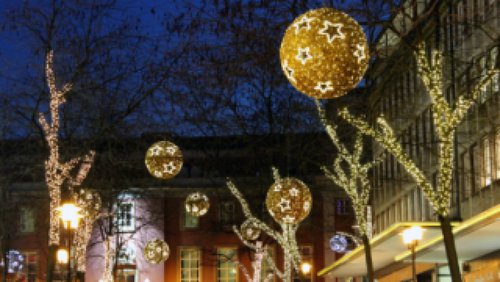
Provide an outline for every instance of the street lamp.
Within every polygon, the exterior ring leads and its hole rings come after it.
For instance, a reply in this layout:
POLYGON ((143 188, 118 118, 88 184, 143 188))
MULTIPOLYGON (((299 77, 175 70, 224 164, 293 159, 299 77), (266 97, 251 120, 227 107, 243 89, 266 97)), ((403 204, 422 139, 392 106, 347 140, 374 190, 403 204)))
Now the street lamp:
POLYGON ((57 252, 57 260, 59 264, 64 264, 68 263, 68 257, 69 259, 68 252, 66 249, 59 249, 57 252))
POLYGON ((301 271, 303 275, 307 275, 311 272, 312 266, 311 264, 307 262, 303 262, 301 265, 301 271))
MULTIPOLYGON (((78 228, 79 220, 82 216, 78 213, 82 209, 71 203, 66 203, 61 206, 57 208, 60 217, 64 225, 68 232, 68 240, 67 263, 67 281, 70 282, 71 280, 71 249, 72 245, 71 230, 78 228)), ((58 259, 59 257, 59 251, 58 253, 58 259)), ((61 255, 62 257, 62 252, 61 255)))
POLYGON ((413 282, 417 282, 416 275, 416 254, 415 249, 419 242, 422 238, 423 229, 419 226, 414 226, 412 227, 407 229, 403 231, 402 235, 404 244, 406 245, 411 252, 412 256, 412 280, 413 282))

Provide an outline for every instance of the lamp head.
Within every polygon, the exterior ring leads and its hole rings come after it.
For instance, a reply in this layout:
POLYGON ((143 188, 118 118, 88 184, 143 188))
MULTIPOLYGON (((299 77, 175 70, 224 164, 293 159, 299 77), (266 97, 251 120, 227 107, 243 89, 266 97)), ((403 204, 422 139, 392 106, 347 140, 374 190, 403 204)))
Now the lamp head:
POLYGON ((303 262, 300 267, 301 269, 302 274, 305 275, 309 274, 311 272, 312 266, 311 264, 307 262, 303 262))
POLYGON ((421 240, 422 238, 423 229, 419 226, 414 226, 412 227, 407 229, 403 231, 402 235, 403 237, 403 242, 407 245, 414 244, 412 243, 417 242, 421 240))
POLYGON ((68 256, 68 251, 65 249, 58 249, 57 254, 57 262, 61 264, 65 264, 68 263, 69 255, 68 256))
POLYGON ((75 229, 78 227, 79 219, 83 216, 78 212, 82 209, 71 203, 66 203, 56 209, 59 211, 59 215, 61 219, 66 225, 69 223, 70 228, 75 229))

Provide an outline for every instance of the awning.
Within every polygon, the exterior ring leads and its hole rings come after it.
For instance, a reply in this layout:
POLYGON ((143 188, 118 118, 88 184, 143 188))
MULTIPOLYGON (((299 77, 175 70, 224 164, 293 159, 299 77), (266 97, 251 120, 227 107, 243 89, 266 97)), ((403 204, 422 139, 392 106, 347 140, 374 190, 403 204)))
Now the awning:
MULTIPOLYGON (((441 234, 439 222, 401 222, 391 226, 383 232, 375 236, 370 242, 371 246, 374 270, 380 269, 389 265, 395 261, 395 257, 404 253, 407 249, 403 242, 400 234, 407 228, 418 225, 425 230, 423 234, 422 243, 430 240, 441 234)), ((318 272, 319 276, 330 274, 335 277, 343 277, 360 276, 366 274, 366 269, 364 249, 362 244, 351 252, 345 255, 334 263, 318 272)))
MULTIPOLYGON (((394 264, 403 262, 410 259, 411 254, 406 248, 402 242, 400 234, 403 230, 411 226, 418 225, 422 227, 425 231, 422 240, 416 249, 417 255, 417 262, 424 263, 447 263, 445 250, 439 225, 439 222, 404 222, 395 224, 383 232, 374 237, 371 241, 373 262, 375 271, 379 270, 394 264)), ((455 244, 457 249, 457 253, 460 261, 465 261, 474 259, 500 249, 500 205, 497 205, 458 224, 454 224, 455 244)), ((318 275, 322 276, 330 273, 336 277, 345 277, 366 275, 366 270, 365 259, 363 246, 360 246, 331 265, 321 270, 318 275)))

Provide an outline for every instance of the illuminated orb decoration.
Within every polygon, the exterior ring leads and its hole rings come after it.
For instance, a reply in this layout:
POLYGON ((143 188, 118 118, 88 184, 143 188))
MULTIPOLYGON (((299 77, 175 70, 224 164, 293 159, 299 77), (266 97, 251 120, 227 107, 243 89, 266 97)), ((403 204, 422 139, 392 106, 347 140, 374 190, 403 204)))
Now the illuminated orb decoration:
POLYGON ((164 241, 160 239, 155 239, 148 241, 144 249, 143 254, 144 257, 147 262, 154 264, 158 264, 168 259, 170 252, 170 250, 168 244, 164 241))
POLYGON ((347 237, 343 235, 339 234, 335 234, 330 240, 329 242, 331 250, 338 253, 345 253, 348 249, 349 243, 347 237))
POLYGON ((296 224, 302 221, 310 213, 312 206, 312 197, 309 188, 300 180, 293 178, 283 178, 272 185, 267 192, 266 203, 267 208, 272 217, 279 223, 296 224))
POLYGON ((200 192, 194 192, 196 193, 189 194, 186 199, 185 202, 185 206, 186 212, 193 216, 197 217, 205 215, 208 211, 210 206, 210 202, 208 196, 200 192))
POLYGON ((261 231, 254 222, 250 220, 247 220, 241 225, 240 230, 240 231, 244 239, 251 241, 258 239, 258 238, 260 235, 261 231))
POLYGON ((21 252, 20 252, 16 250, 9 250, 7 253, 8 264, 8 268, 7 269, 8 273, 15 273, 22 272, 24 267, 25 260, 24 257, 21 252))
POLYGON ((344 95, 358 84, 362 78, 367 68, 369 60, 369 50, 366 37, 360 25, 352 18, 346 14, 331 8, 323 8, 309 11, 296 18, 286 31, 281 44, 280 51, 281 65, 285 75, 293 86, 301 92, 315 98, 334 98, 344 95))
POLYGON ((183 156, 181 151, 179 147, 171 142, 167 141, 159 141, 150 146, 146 154, 145 159, 145 163, 147 168, 151 175, 157 178, 164 179, 170 179, 176 176, 180 171, 182 167, 183 163, 183 156))

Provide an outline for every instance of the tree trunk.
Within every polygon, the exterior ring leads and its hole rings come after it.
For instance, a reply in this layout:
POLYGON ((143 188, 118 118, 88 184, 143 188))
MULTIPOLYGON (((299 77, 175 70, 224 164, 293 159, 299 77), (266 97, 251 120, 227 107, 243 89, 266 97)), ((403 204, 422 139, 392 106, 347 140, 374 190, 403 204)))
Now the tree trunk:
POLYGON ((445 246, 449 269, 451 278, 453 282, 461 282, 461 276, 459 267, 459 263, 454 239, 454 234, 452 233, 452 229, 451 222, 449 216, 443 216, 439 215, 438 218, 440 222, 443 238, 443 242, 445 246))
POLYGON ((373 282, 374 280, 374 275, 373 262, 371 252, 371 248, 368 236, 365 233, 362 237, 363 247, 364 245, 365 258, 367 273, 367 277, 369 282, 373 282))
POLYGON ((84 282, 85 280, 85 272, 79 271, 78 270, 76 275, 79 282, 84 282))
POLYGON ((56 255, 58 247, 57 245, 49 245, 48 249, 47 260, 47 276, 46 274, 47 280, 45 281, 49 282, 51 282, 53 281, 53 277, 56 259, 56 255))

